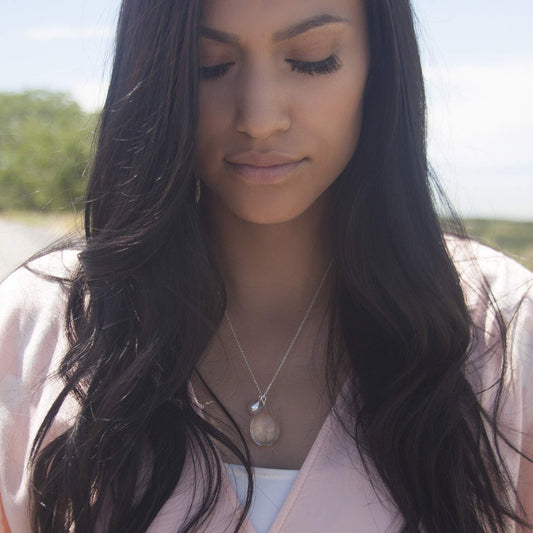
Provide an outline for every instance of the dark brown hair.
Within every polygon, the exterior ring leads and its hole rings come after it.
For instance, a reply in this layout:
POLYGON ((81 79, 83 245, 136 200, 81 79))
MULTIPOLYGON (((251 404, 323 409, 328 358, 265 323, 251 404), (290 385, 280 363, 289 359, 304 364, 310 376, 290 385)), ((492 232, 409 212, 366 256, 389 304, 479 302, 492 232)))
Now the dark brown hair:
MULTIPOLYGON (((225 307, 225 287, 204 232, 195 200, 194 156, 198 114, 198 35, 201 12, 200 0, 124 0, 121 8, 111 84, 103 112, 87 196, 85 230, 78 271, 70 282, 66 325, 70 347, 59 369, 66 385, 41 426, 33 448, 32 517, 34 531, 93 531, 98 519, 109 530, 144 532, 179 482, 188 449, 195 449, 207 466, 206 492, 198 513, 177 527, 181 531, 198 531, 220 496, 221 466, 215 455, 213 439, 221 441, 246 464, 250 485, 241 524, 249 508, 253 489, 250 460, 225 434, 201 418, 192 407, 187 387, 197 362, 220 323, 225 307), (75 396, 81 408, 73 426, 45 446, 42 442, 66 396, 75 396)), ((328 354, 328 381, 336 382, 339 351, 347 350, 352 373, 352 396, 346 399, 353 418, 343 423, 361 453, 372 481, 389 492, 403 517, 405 532, 503 532, 511 521, 524 524, 515 513, 507 486, 510 479, 490 441, 498 432, 494 415, 485 413, 464 374, 465 365, 474 344, 473 327, 432 199, 431 174, 426 160, 424 88, 411 8, 409 0, 366 0, 371 59, 361 140, 354 156, 332 187, 332 209, 336 288, 328 354)))

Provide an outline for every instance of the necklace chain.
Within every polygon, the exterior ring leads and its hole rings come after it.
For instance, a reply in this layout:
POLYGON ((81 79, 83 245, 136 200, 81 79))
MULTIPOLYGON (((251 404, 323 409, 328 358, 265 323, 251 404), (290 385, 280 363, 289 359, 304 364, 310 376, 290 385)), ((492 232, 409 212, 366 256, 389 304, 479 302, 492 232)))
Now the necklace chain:
POLYGON ((310 312, 321 289, 324 283, 333 261, 330 262, 324 274, 308 308, 297 330, 286 351, 282 360, 269 384, 263 393, 256 379, 240 342, 235 331, 227 310, 224 313, 235 341, 254 382, 259 394, 259 399, 264 406, 266 402, 267 395, 273 383, 280 371, 301 332, 310 312))

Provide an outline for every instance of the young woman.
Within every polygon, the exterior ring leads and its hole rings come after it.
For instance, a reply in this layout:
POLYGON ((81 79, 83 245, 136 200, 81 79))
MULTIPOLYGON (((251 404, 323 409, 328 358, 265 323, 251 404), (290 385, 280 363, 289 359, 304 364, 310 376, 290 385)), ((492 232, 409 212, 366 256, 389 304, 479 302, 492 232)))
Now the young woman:
POLYGON ((500 254, 459 237, 444 236, 433 203, 425 147, 425 110, 422 77, 410 6, 408 0, 200 0, 165 1, 123 0, 111 84, 102 117, 87 196, 85 239, 35 260, 6 280, 0 292, 0 484, 5 528, 12 531, 243 532, 526 532, 533 517, 533 398, 530 385, 533 342, 532 274, 500 254))

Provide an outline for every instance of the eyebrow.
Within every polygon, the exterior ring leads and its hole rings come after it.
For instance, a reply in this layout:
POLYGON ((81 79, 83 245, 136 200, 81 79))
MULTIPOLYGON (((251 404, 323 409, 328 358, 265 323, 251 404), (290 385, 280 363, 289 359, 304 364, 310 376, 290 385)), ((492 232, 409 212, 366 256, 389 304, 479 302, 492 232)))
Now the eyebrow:
MULTIPOLYGON (((285 29, 275 32, 272 37, 273 42, 279 42, 289 40, 311 29, 333 23, 349 23, 349 20, 340 16, 329 14, 320 14, 294 24, 285 29)), ((237 44, 241 41, 238 36, 233 34, 202 26, 200 29, 200 35, 206 38, 227 44, 237 44)))

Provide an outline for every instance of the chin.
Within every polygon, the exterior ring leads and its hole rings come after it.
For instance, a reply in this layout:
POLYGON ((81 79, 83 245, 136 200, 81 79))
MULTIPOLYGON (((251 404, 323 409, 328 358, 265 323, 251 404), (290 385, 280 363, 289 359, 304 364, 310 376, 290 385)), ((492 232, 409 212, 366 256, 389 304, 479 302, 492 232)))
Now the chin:
POLYGON ((207 186, 205 208, 217 218, 233 217, 251 224, 264 225, 274 225, 285 224, 307 215, 311 215, 321 208, 326 196, 325 191, 304 189, 300 187, 264 190, 254 190, 239 188, 212 191, 207 186))
POLYGON ((242 220, 251 224, 264 225, 274 225, 287 223, 300 217, 306 210, 297 210, 288 212, 286 211, 283 212, 277 209, 271 211, 267 210, 252 210, 247 209, 245 210, 237 210, 233 211, 234 215, 235 215, 242 220))
POLYGON ((301 195, 292 203, 288 197, 285 202, 278 201, 276 202, 253 202, 237 205, 235 204, 228 206, 235 216, 248 223, 262 225, 275 225, 284 224, 301 219, 307 216, 312 216, 318 213, 324 205, 325 195, 322 195, 317 198, 305 198, 301 195))

